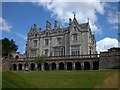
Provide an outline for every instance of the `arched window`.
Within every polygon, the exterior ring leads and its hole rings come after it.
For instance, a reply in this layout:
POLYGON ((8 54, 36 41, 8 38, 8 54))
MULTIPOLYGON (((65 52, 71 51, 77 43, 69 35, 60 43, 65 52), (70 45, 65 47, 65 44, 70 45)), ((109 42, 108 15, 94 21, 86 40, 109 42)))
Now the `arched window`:
POLYGON ((35 70, 35 64, 33 63, 31 63, 31 70, 35 70))
POLYGON ((49 70, 49 65, 50 64, 46 63, 44 65, 44 70, 49 70))
POLYGON ((62 62, 60 63, 59 64, 59 70, 64 70, 64 63, 62 62))
POLYGON ((56 63, 52 63, 51 66, 52 64, 52 70, 56 70, 56 63))
POLYGON ((90 70, 90 63, 86 61, 85 63, 84 61, 84 70, 90 70))
POLYGON ((75 70, 81 70, 81 63, 80 62, 76 62, 75 65, 75 70))
POLYGON ((67 62, 67 70, 72 70, 72 63, 71 62, 67 62))
POLYGON ((93 64, 93 70, 98 70, 99 68, 99 62, 98 61, 94 61, 93 64))
POLYGON ((19 56, 17 54, 15 58, 18 59, 19 59, 19 56))

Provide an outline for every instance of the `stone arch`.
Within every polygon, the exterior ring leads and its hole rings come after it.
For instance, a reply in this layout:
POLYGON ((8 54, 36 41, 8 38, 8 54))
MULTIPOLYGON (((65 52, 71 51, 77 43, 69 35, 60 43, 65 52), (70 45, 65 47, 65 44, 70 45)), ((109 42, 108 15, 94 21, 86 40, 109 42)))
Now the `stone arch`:
POLYGON ((44 65, 44 70, 49 70, 49 65, 50 64, 46 63, 44 65))
POLYGON ((81 63, 79 62, 75 62, 75 70, 81 70, 81 63))
POLYGON ((32 62, 30 66, 31 70, 35 70, 35 64, 33 63, 32 62))
POLYGON ((84 70, 90 70, 90 64, 87 60, 85 63, 84 61, 84 70))
POLYGON ((98 70, 99 68, 99 62, 98 61, 94 61, 93 64, 93 70, 98 70))
POLYGON ((22 70, 22 64, 20 64, 22 63, 18 64, 18 70, 22 70))
POLYGON ((9 57, 12 58, 13 58, 13 55, 10 54, 9 57))
POLYGON ((41 63, 38 63, 37 66, 38 70, 41 70, 41 63))
POLYGON ((27 61, 24 65, 26 68, 28 66, 28 62, 27 61))
POLYGON ((17 70, 17 65, 15 64, 13 64, 13 70, 17 70))
POLYGON ((64 70, 64 64, 65 63, 61 62, 59 64, 59 70, 64 70))
POLYGON ((29 66, 27 61, 26 63, 25 61, 24 68, 26 70, 30 69, 27 67, 29 66))
POLYGON ((19 59, 19 56, 17 55, 16 54, 15 59, 19 59))
POLYGON ((71 62, 67 62, 67 70, 72 70, 72 63, 71 62))
POLYGON ((52 70, 56 70, 56 63, 52 62, 54 63, 51 64, 52 70))

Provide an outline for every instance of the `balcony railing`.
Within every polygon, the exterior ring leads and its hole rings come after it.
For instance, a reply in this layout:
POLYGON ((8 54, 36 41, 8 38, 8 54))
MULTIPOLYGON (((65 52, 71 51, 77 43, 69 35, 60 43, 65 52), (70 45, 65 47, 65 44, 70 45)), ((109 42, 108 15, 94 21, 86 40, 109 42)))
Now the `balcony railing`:
MULTIPOLYGON (((80 59, 93 58, 99 58, 99 54, 93 54, 89 55, 85 55, 73 56, 68 55, 64 56, 51 56, 47 57, 47 60, 67 60, 76 59, 80 59)), ((31 61, 35 59, 35 57, 29 57, 27 58, 22 58, 16 59, 14 58, 10 60, 15 61, 13 60, 17 61, 24 61, 28 60, 31 61)))

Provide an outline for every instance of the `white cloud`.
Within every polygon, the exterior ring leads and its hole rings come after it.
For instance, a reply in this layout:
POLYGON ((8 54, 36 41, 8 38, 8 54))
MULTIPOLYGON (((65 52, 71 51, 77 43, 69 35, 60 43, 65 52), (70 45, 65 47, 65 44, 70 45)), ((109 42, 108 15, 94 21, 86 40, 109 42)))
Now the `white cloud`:
POLYGON ((76 17, 79 23, 87 22, 86 21, 88 17, 90 20, 92 31, 99 32, 100 30, 100 29, 96 23, 98 18, 96 14, 96 13, 103 14, 104 14, 105 10, 104 12, 104 4, 106 3, 100 3, 100 1, 98 0, 87 0, 87 2, 74 2, 76 1, 69 2, 62 0, 49 0, 49 3, 48 0, 42 1, 44 0, 33 0, 35 4, 42 6, 47 10, 48 10, 52 13, 51 16, 52 17, 56 18, 56 19, 61 21, 63 23, 68 23, 68 19, 71 18, 73 18, 73 12, 77 13, 76 14, 76 17))
MULTIPOLYGON (((21 34, 17 32, 11 31, 12 27, 13 28, 6 19, 4 19, 0 17, 0 36, 3 36, 2 35, 2 31, 13 33, 25 40, 28 38, 22 34, 21 34)), ((0 37, 1 38, 3 37, 0 37)))
POLYGON ((115 38, 111 38, 107 37, 101 40, 96 43, 97 46, 96 47, 97 51, 100 52, 106 51, 111 48, 114 47, 118 47, 118 40, 115 38))
POLYGON ((3 31, 10 32, 12 28, 12 27, 8 22, 8 21, 0 17, 0 30, 3 31))
MULTIPOLYGON (((118 30, 118 25, 120 22, 119 23, 120 19, 119 21, 120 18, 117 18, 120 16, 120 12, 119 11, 113 12, 119 8, 113 8, 115 9, 111 10, 108 11, 108 19, 107 17, 108 24, 109 22, 112 26, 112 29, 118 30)), ((108 7, 111 9, 110 6, 108 7)))
POLYGON ((108 22, 111 24, 118 24, 118 14, 119 12, 114 13, 111 11, 109 11, 108 16, 108 22))

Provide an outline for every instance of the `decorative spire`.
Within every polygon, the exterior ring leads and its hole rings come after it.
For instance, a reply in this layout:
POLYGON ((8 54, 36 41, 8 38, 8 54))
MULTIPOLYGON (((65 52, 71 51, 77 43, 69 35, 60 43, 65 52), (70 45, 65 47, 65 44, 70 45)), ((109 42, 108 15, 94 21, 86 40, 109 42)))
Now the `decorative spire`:
POLYGON ((89 17, 87 20, 89 24, 89 17))
POLYGON ((76 13, 74 12, 73 11, 74 19, 76 17, 76 13))
POLYGON ((34 24, 34 28, 35 30, 37 25, 35 24, 34 24))

